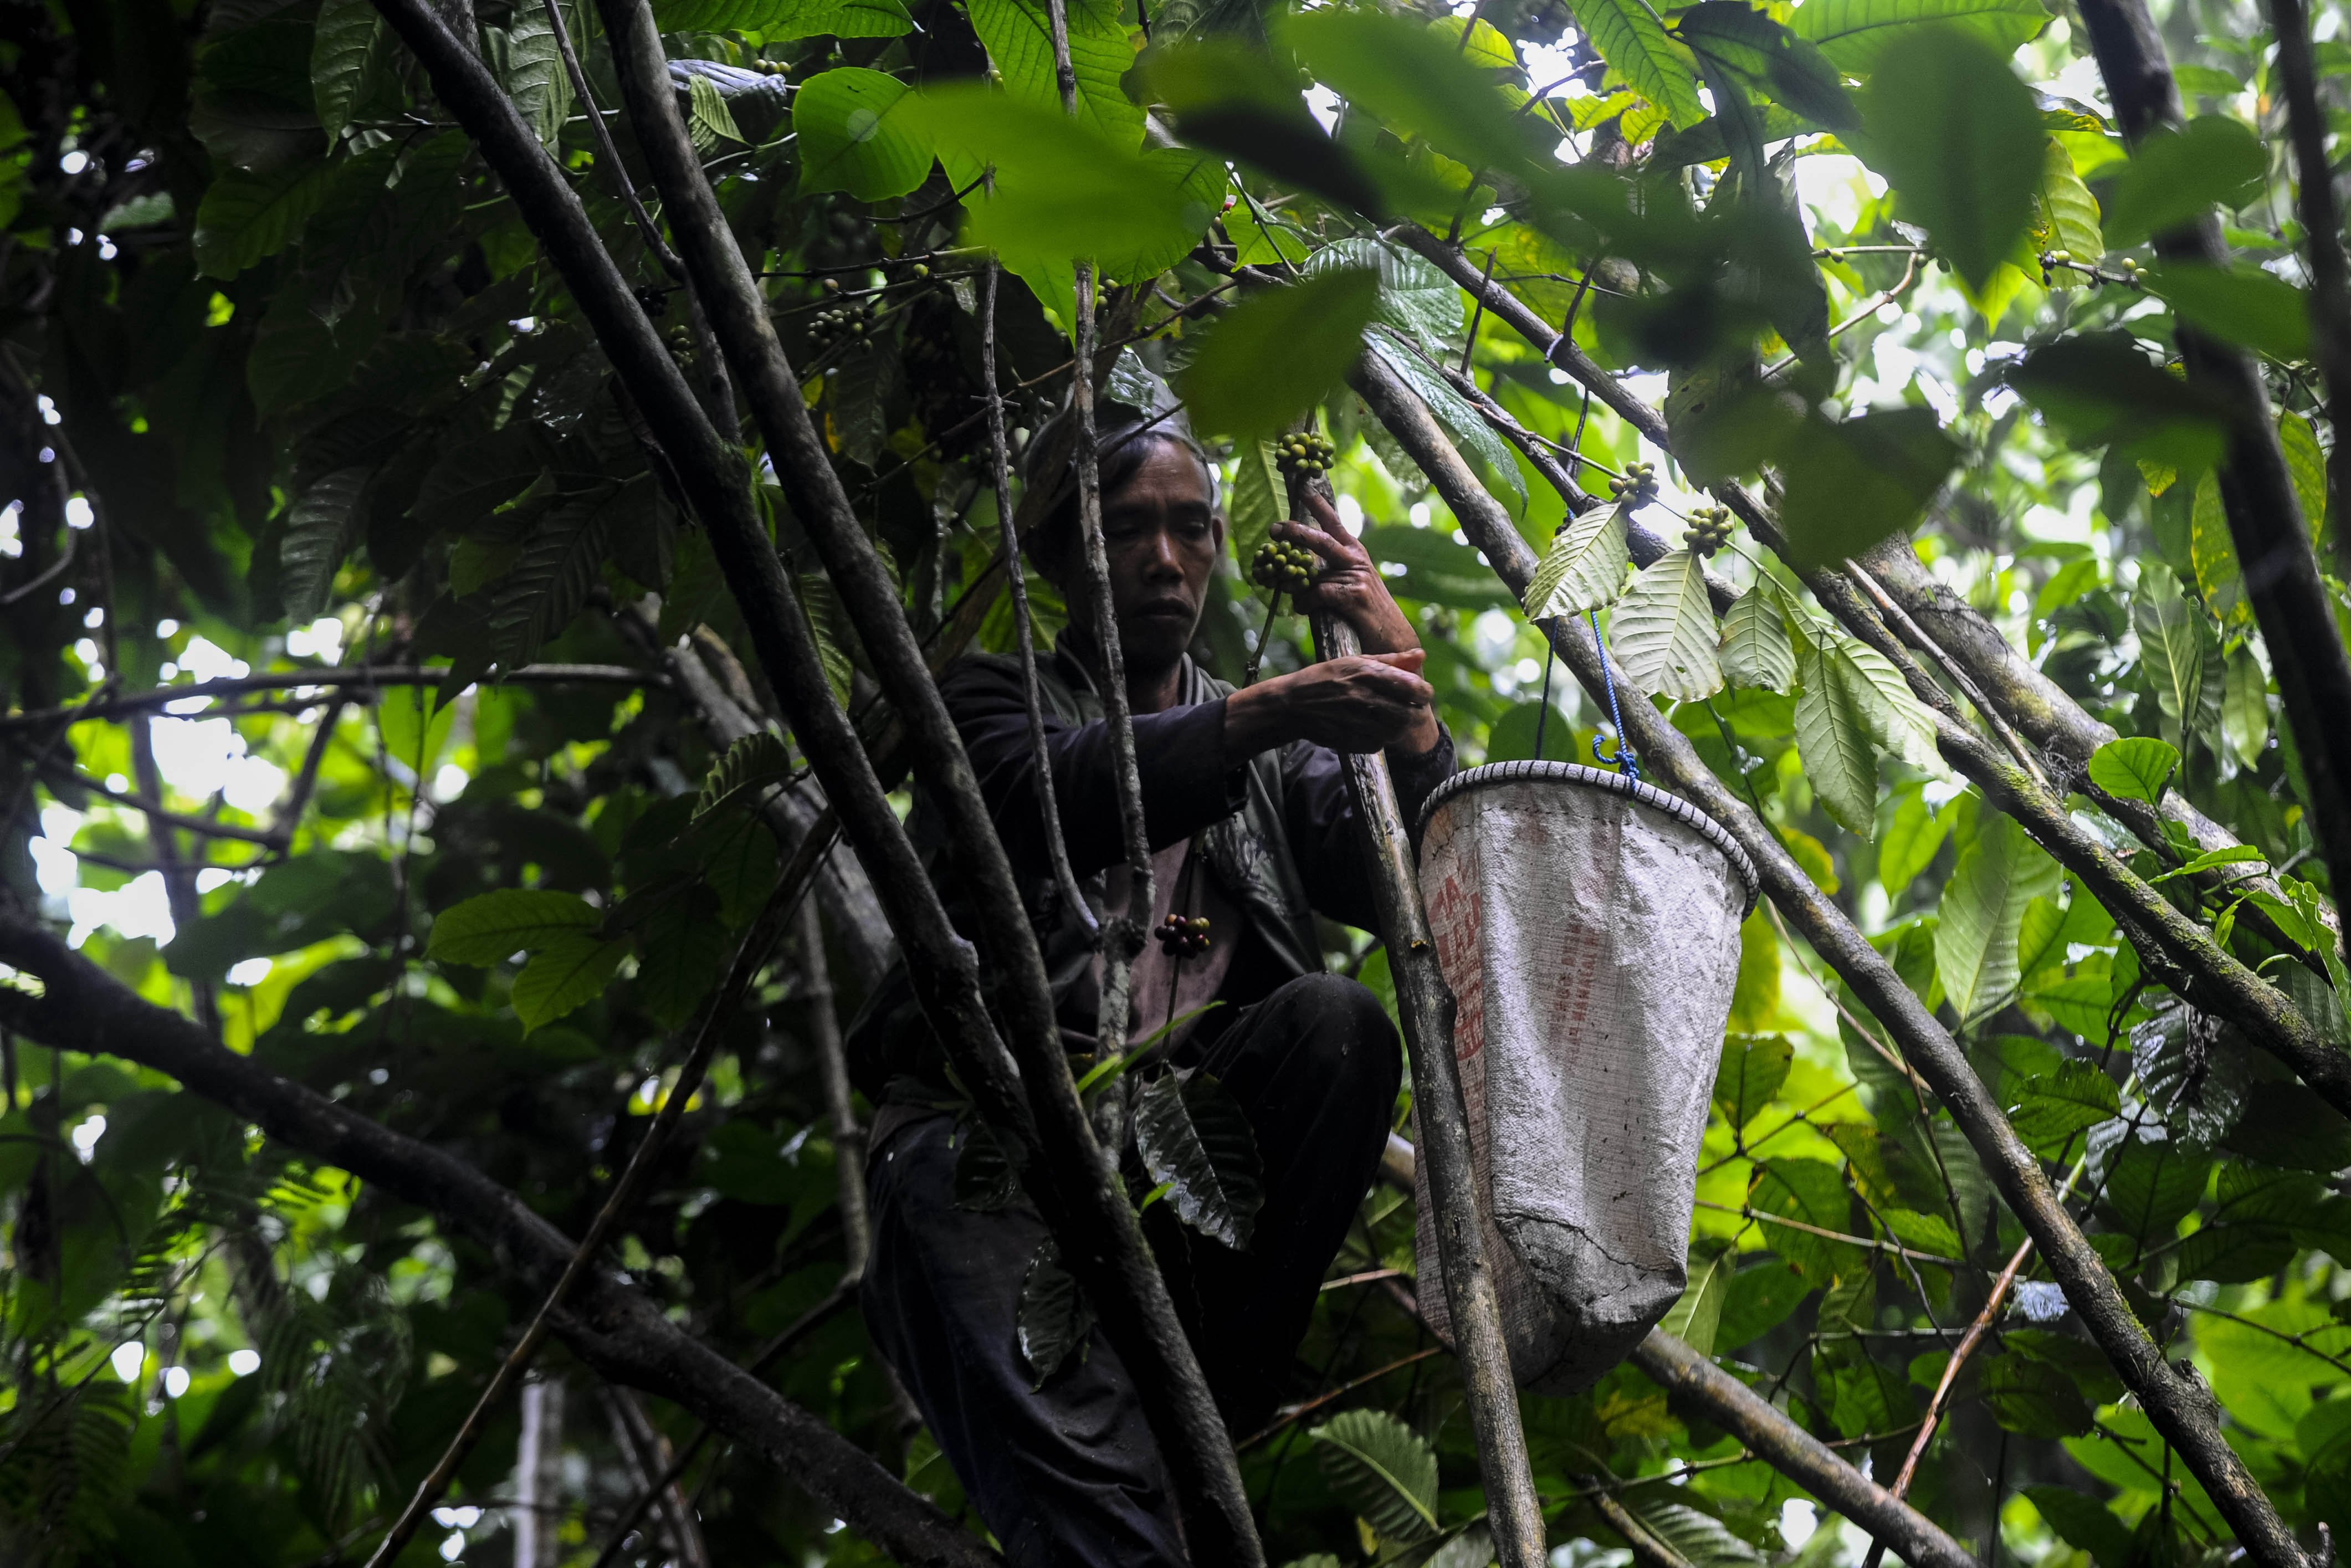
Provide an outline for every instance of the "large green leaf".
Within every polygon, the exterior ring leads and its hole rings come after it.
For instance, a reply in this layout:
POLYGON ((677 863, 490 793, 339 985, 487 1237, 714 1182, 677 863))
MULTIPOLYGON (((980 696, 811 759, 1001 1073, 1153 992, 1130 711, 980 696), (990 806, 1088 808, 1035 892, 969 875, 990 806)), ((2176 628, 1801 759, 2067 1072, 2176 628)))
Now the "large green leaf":
POLYGON ((1437 1456, 1428 1443, 1392 1416, 1374 1409, 1345 1410, 1307 1434, 1320 1448, 1322 1466, 1334 1490, 1384 1541, 1408 1544, 1437 1533, 1437 1456))
POLYGON ((1537 622, 1604 607, 1614 601, 1622 591, 1631 553, 1625 509, 1621 507, 1593 507, 1568 521, 1558 532, 1530 581, 1524 603, 1527 619, 1537 622))
POLYGON ((2142 1128, 2137 1135, 2125 1136, 2094 1161, 2093 1176, 2104 1178, 2102 1209, 2121 1232, 2144 1245, 2168 1239, 2179 1223, 2196 1205, 2205 1190, 2212 1162, 2210 1156, 2161 1134, 2160 1129, 2142 1128))
POLYGON ((573 102, 571 85, 561 57, 559 46, 545 5, 535 0, 526 0, 513 7, 501 82, 515 105, 546 147, 555 148, 573 102))
POLYGON ((2248 645, 2241 645, 2228 653, 2225 665, 2222 712, 2222 736, 2229 748, 2242 767, 2257 767, 2271 733, 2267 676, 2248 645))
POLYGON ((2132 1560, 2133 1544, 2130 1530, 2105 1505, 2081 1491, 2057 1486, 2036 1486, 2021 1489, 2061 1541, 2091 1555, 2097 1568, 2126 1568, 2132 1560))
POLYGON ((2217 204, 2233 209, 2252 200, 2268 172, 2267 155, 2253 131, 2226 115, 2199 117, 2178 131, 2158 127, 2138 144, 2107 192, 2104 206, 2105 239, 2116 248, 2133 247, 2153 235, 2205 215, 2217 204))
POLYGON ((381 16, 370 0, 326 0, 319 8, 311 57, 311 76, 317 114, 330 147, 340 140, 385 30, 381 16))
POLYGON ((2018 1086, 2006 1111, 2019 1136, 2037 1154, 2053 1158, 2077 1135, 2118 1114, 2119 1098, 2113 1081, 2088 1061, 2065 1061, 2051 1074, 2028 1076, 2018 1086))
MULTIPOLYGON (((1076 81, 1078 115, 1113 146, 1132 151, 1143 141, 1144 110, 1125 94, 1120 78, 1134 66, 1134 53, 1114 0, 1068 0, 1065 8, 1069 53, 1076 81)), ((1064 108, 1058 78, 1049 9, 1042 0, 971 0, 968 16, 1013 99, 1058 112, 1064 108)))
POLYGON ((427 956, 444 962, 480 967, 498 964, 517 952, 542 948, 559 936, 593 932, 601 921, 598 911, 576 894, 544 891, 504 890, 473 897, 441 912, 434 922, 427 947, 427 956))
POLYGON ((1175 381, 1197 429, 1253 438, 1277 431, 1319 402, 1338 385, 1362 350, 1363 333, 1377 308, 1379 277, 1367 268, 1329 270, 1289 287, 1265 290, 1237 306, 1199 335, 1197 350, 1175 381))
POLYGON ((2190 553, 2197 583, 2208 610, 2225 625, 2251 625, 2253 612, 2246 593, 2216 474, 2209 470, 2198 478, 2191 506, 2190 553))
POLYGON ((1288 494, 1270 443, 1260 438, 1235 443, 1235 474, 1228 507, 1228 533, 1235 559, 1245 572, 1259 549, 1270 539, 1272 524, 1288 517, 1288 494))
POLYGON ((1934 717, 1911 689, 1908 682, 1884 654, 1858 640, 1838 634, 1827 656, 1832 664, 1850 664, 1872 695, 1865 712, 1872 737, 1880 748, 1917 768, 1934 769, 1941 768, 1934 717))
POLYGON ((2095 332, 2071 336, 2033 352, 2006 377, 2011 385, 2083 445, 2112 444, 2127 455, 2156 462, 2177 474, 2199 472, 2220 456, 2225 408, 2205 392, 2158 368, 2127 333, 2095 332))
POLYGON ((663 32, 751 32, 775 42, 825 36, 851 38, 899 37, 912 30, 912 21, 902 0, 654 0, 654 16, 663 32))
POLYGON ((1983 1402, 2001 1427, 2033 1438, 2052 1439, 2080 1436, 2093 1430, 2095 1416, 2073 1380, 2062 1368, 2012 1351, 1988 1358, 1978 1372, 1978 1387, 1983 1402))
POLYGON ((1839 1276, 1852 1274, 1868 1258, 1865 1249, 1820 1235, 1820 1230, 1851 1235, 1852 1197, 1837 1166, 1813 1159, 1760 1160, 1751 1176, 1748 1202, 1758 1212, 1796 1220, 1810 1229, 1770 1223, 1759 1228, 1766 1242, 1814 1287, 1825 1286, 1839 1276))
POLYGON ((1077 1281, 1061 1263, 1056 1243, 1049 1235, 1039 1245, 1021 1284, 1017 1318, 1017 1334, 1021 1354, 1033 1379, 1032 1388, 1040 1388, 1084 1342, 1095 1322, 1094 1312, 1077 1281))
POLYGON ((1154 1182, 1166 1185, 1168 1200, 1185 1224, 1235 1250, 1247 1250, 1262 1197, 1260 1168, 1253 1134, 1238 1104, 1214 1077, 1168 1072, 1144 1085, 1134 1100, 1134 1128, 1137 1150, 1154 1182))
POLYGON ((2278 418, 2280 438, 2298 500, 2312 538, 2315 540, 2325 519, 2327 493, 2325 455, 2308 418, 2291 410, 2281 410, 2278 418))
POLYGON ((1933 862, 1949 832, 1949 817, 1933 810, 1926 802, 1923 787, 1915 785, 1902 791, 1892 819, 1879 844, 1878 876, 1889 896, 1907 889, 1933 862))
POLYGON ((1741 0, 1703 0, 1679 14, 1675 28, 1685 44, 1734 75, 1748 88, 1824 129, 1842 131, 1857 128, 1860 118, 1845 92, 1837 68, 1814 45, 1741 0))
POLYGON ((1794 728, 1804 773, 1824 810, 1848 831, 1866 835, 1873 830, 1876 810, 1876 754, 1870 715, 1878 695, 1850 659, 1841 657, 1834 645, 1800 640, 1797 649, 1798 692, 1794 713, 1794 728))
POLYGON ((1778 1326, 1801 1305, 1813 1288, 1802 1274, 1780 1261, 1768 1260, 1741 1268, 1731 1279, 1721 1310, 1716 1338, 1718 1350, 1733 1354, 1778 1326))
POLYGON ((2188 602, 2170 571, 2156 561, 2142 563, 2139 589, 2133 604, 2133 622, 2140 642, 2140 656, 2145 674, 2156 695, 2168 738, 2181 746, 2199 729, 2208 656, 2216 653, 2214 633, 2202 612, 2188 602))
POLYGON ((1963 1020, 1971 1019, 2007 1000, 2018 986, 2018 934, 2025 909, 2034 896, 2054 897, 2062 876, 2056 864, 2011 818, 1997 814, 1981 821, 1974 841, 1960 852, 1942 898, 1935 937, 1937 969, 1947 996, 1963 1020))
POLYGON ((1369 268, 1378 275, 1379 295, 1374 319, 1414 340, 1433 353, 1444 340, 1459 333, 1463 320, 1461 291, 1447 275, 1426 258, 1371 238, 1347 238, 1322 247, 1307 259, 1303 270, 1309 277, 1329 270, 1369 268))
POLYGON ((337 172, 325 163, 308 163, 259 172, 233 168, 219 171, 205 190, 196 215, 193 244, 200 272, 215 278, 229 279, 290 244, 324 199, 337 172))
POLYGON ((696 820, 730 806, 748 803, 769 786, 789 778, 793 770, 791 757, 784 739, 764 729, 734 741, 706 777, 696 798, 694 813, 696 820))
POLYGON ((1274 28, 1279 41, 1296 52, 1316 78, 1397 135, 1417 135, 1439 151, 1474 168, 1506 172, 1541 166, 1549 151, 1541 135, 1541 120, 1517 112, 1489 70, 1468 58, 1458 42, 1416 19, 1373 11, 1335 7, 1292 14, 1274 28))
POLYGON ((1702 1355, 1711 1354, 1726 1300, 1738 1266, 1739 1254, 1720 1239, 1693 1242, 1687 1262, 1686 1290, 1657 1326, 1687 1343, 1702 1355))
MULTIPOLYGON (((2095 264, 2103 256, 2105 246, 2099 222, 2099 210, 2065 145, 2052 135, 2045 143, 2041 179, 2036 194, 2038 206, 2034 237, 2041 251, 2063 251, 2074 261, 2095 264)), ((2052 284, 2071 287, 2083 281, 2082 274, 2063 268, 2052 270, 2052 284)))
POLYGON ((1637 690, 1678 700, 1700 701, 1723 688, 1723 675, 1715 653, 1718 632, 1704 578, 1704 559, 1689 549, 1669 552, 1637 575, 1613 612, 1609 641, 1622 677, 1637 690))
POLYGON ((911 96, 905 86, 888 73, 855 67, 842 67, 818 74, 800 85, 793 104, 792 123, 797 134, 802 191, 843 191, 863 201, 881 200, 912 192, 928 177, 933 162, 932 141, 912 123, 912 118, 897 113, 911 96))
POLYGON ((1375 330, 1369 335, 1369 347, 1414 390, 1462 453, 1479 461, 1489 489, 1499 483, 1514 515, 1522 512, 1529 502, 1524 479, 1508 444, 1437 371, 1384 330, 1375 330))
POLYGON ((1917 407, 1872 412, 1844 422, 1807 421, 1792 433, 1778 456, 1786 487, 1780 517, 1789 540, 1791 562, 1802 571, 1860 555, 1891 535, 1913 526, 1959 460, 1961 449, 1941 429, 1933 409, 1917 407))
POLYGON ((1796 673, 1794 651, 1773 590, 1761 584, 1748 590, 1731 605, 1723 621, 1719 657, 1724 674, 1735 685, 1784 693, 1793 685, 1796 673))
POLYGON ((1670 123, 1680 130, 1695 126, 1707 116, 1698 96, 1697 74, 1687 53, 1667 33, 1656 10, 1645 0, 1572 0, 1571 8, 1582 31, 1610 67, 1647 100, 1664 110, 1670 123))
POLYGON ((514 981, 509 998, 527 1032, 533 1031, 596 998, 606 989, 630 949, 626 942, 602 939, 588 932, 572 931, 557 934, 534 954, 514 981))
POLYGON ((333 580, 354 537, 357 508, 373 471, 363 466, 339 469, 314 482, 291 507, 279 545, 281 594, 288 623, 305 626, 322 613, 331 596, 333 580))
POLYGON ((1732 1129, 1744 1128, 1776 1095, 1787 1077, 1792 1061, 1793 1046, 1783 1035, 1755 1036, 1733 1034, 1725 1037, 1711 1100, 1732 1129))
POLYGON ((2143 273, 2150 290, 2168 301, 2178 318, 2209 334, 2249 347, 2279 361, 2296 361, 2308 357, 2312 342, 2310 308, 2306 293, 2283 279, 2255 267, 2216 267, 2189 261, 2162 260, 2143 273))
POLYGON ((1810 40, 1836 66, 1855 78, 1869 78, 1886 47, 1926 30, 1951 30, 1970 35, 2005 57, 2048 26, 2049 12, 2035 0, 1805 0, 1791 16, 1789 26, 1798 37, 1810 40))
POLYGON ((2090 782, 2116 799, 2159 804, 2165 787, 2181 761, 2179 750, 2163 740, 2147 737, 2131 737, 2105 743, 2094 752, 2086 768, 2090 782))
POLYGON ((1491 570, 1479 561, 1477 550, 1435 529, 1401 525, 1376 525, 1365 529, 1362 538, 1372 558, 1383 566, 1402 565, 1404 572, 1388 578, 1391 591, 1403 597, 1471 612, 1511 606, 1510 592, 1491 570))
POLYGON ((1928 228, 1938 250, 1972 287, 1982 290, 2030 226, 2046 140, 2033 95, 2009 66, 2006 50, 1959 29, 1920 28, 1904 33, 1884 47, 1860 98, 1867 134, 1857 142, 1865 156, 1896 187, 1902 214, 1928 228))

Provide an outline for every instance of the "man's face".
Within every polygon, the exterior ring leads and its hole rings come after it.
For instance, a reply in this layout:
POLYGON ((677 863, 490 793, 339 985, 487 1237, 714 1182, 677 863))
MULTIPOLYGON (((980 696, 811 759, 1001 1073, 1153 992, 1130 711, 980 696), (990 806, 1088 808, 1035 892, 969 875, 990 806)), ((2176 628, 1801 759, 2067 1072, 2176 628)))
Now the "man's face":
MULTIPOLYGON (((1130 670, 1156 671, 1173 665, 1191 642, 1204 608, 1206 587, 1223 548, 1224 528, 1200 462, 1186 448, 1171 442, 1153 442, 1142 466, 1125 484, 1102 497, 1103 534, 1122 650, 1130 670)), ((1085 600, 1081 559, 1071 559, 1062 577, 1073 609, 1085 600)))

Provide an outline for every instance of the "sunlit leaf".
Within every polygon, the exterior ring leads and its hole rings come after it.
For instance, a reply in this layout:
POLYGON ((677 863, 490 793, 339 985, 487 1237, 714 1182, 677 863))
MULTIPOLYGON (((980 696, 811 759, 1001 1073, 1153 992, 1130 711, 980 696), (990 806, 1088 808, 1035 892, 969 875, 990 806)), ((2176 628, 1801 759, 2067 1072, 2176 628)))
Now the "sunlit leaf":
POLYGON ((2094 753, 2086 768, 2090 781, 2116 799, 2140 800, 2151 805, 2159 803, 2163 789, 2181 760, 2178 749, 2158 738, 2134 736, 2105 743, 2094 753))
POLYGON ((1264 291, 1240 303, 1201 334, 1196 350, 1175 382, 1196 427, 1207 431, 1252 436, 1271 434, 1322 400, 1339 382, 1362 351, 1363 333, 1377 308, 1378 277, 1373 270, 1333 269, 1289 287, 1264 291))
POLYGON ((2276 360, 2299 360, 2308 357, 2311 346, 2310 306, 2304 291, 2258 267, 2216 267, 2188 261, 2162 260, 2144 271, 2150 291, 2168 301, 2179 319, 2210 335, 2253 349, 2276 360))
POLYGON ((2253 131, 2225 114, 2196 118, 2179 131, 2158 127, 2138 143, 2107 191, 2104 204, 2105 238, 2110 246, 2126 248, 2209 213, 2216 204, 2234 209, 2252 200, 2267 171, 2267 155, 2253 131))
POLYGON ((2280 438, 2296 496, 2313 540, 2317 539, 2327 512, 2327 486, 2325 455, 2308 418, 2290 410, 2281 410, 2278 416, 2280 438))
POLYGON ((819 73, 799 86, 792 106, 792 126, 798 136, 801 190, 810 192, 840 190, 863 200, 881 200, 912 192, 928 177, 933 162, 932 141, 911 124, 911 117, 898 114, 909 98, 909 89, 893 76, 862 68, 844 67, 819 73))
POLYGON ((1796 673, 1794 651, 1773 591, 1760 585, 1742 593, 1724 617, 1719 653, 1722 669, 1731 685, 1783 692, 1792 687, 1796 673))
MULTIPOLYGON (((2063 142, 2052 136, 2044 146, 2042 173, 2036 194, 2038 205, 2035 232, 2039 248, 2044 252, 2063 251, 2073 261, 2095 265, 2103 256, 2106 246, 2100 227, 2098 205, 2076 170, 2072 155, 2063 142)), ((2083 274, 2061 267, 2051 270, 2053 286, 2070 287, 2084 282, 2083 274)))
POLYGON ((561 936, 594 931, 601 920, 598 912, 577 894, 542 891, 504 890, 476 896, 443 911, 434 921, 426 949, 429 956, 446 962, 475 966, 496 965, 517 952, 540 948, 561 936))
POLYGON ((1614 612, 1608 642, 1623 679, 1635 689, 1679 700, 1700 700, 1723 688, 1723 675, 1716 655, 1717 628, 1704 578, 1704 559, 1689 549, 1672 551, 1636 575, 1614 612))
POLYGON ((1841 825, 1856 833, 1869 833, 1875 819, 1876 770, 1870 712, 1877 695, 1860 671, 1833 647, 1803 642, 1797 647, 1798 691, 1793 724, 1805 774, 1824 810, 1841 825))
POLYGON ((2032 95, 2011 67, 2005 50, 1961 28, 1907 30, 1886 44, 1860 96, 1866 134, 1859 144, 1865 157, 1895 186, 1902 214, 1924 226, 1961 278, 1980 290, 2030 225, 2046 140, 2032 95))
POLYGON ((1712 1095, 1713 1102, 1731 1128, 1744 1128, 1777 1095, 1788 1074, 1794 1051, 1786 1037, 1733 1035, 1726 1037, 1712 1095))
POLYGON ((664 32, 756 32, 775 42, 825 35, 845 38, 895 37, 912 30, 912 20, 901 0, 654 0, 655 19, 664 32))
POLYGON ((1593 507, 1568 521, 1545 552, 1528 587, 1525 601, 1526 617, 1534 622, 1608 606, 1621 593, 1631 553, 1623 507, 1593 507))
POLYGON ((1798 36, 1813 42, 1833 63, 1855 77, 1869 78, 1886 48, 1923 29, 1950 28, 1969 33, 2005 57, 2045 28, 2050 14, 2035 0, 1805 0, 1791 15, 1790 26, 1798 36))
POLYGON ((1667 32, 1656 10, 1642 0, 1573 0, 1572 7, 1579 26, 1609 66, 1646 99, 1663 109, 1673 125, 1687 129, 1707 117, 1698 97, 1697 75, 1688 58, 1667 32))
MULTIPOLYGON (((1121 88, 1121 78, 1134 66, 1134 50, 1113 0, 1066 0, 1063 8, 1069 53, 1076 82, 1079 115, 1114 146, 1132 151, 1143 140, 1144 110, 1121 88)), ((1056 112, 1064 108, 1057 72, 1050 14, 1043 0, 971 0, 970 20, 1012 99, 1056 112)))

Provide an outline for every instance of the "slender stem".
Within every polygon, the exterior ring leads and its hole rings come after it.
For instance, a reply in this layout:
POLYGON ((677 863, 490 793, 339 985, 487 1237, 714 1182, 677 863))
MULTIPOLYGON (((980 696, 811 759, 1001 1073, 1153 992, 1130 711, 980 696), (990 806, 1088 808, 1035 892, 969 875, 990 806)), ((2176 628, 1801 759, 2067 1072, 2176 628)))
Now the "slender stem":
POLYGON ((2325 150, 2329 119, 2319 99, 2309 19, 2303 0, 2268 0, 2277 43, 2276 73, 2285 101, 2289 136, 2297 172, 2297 201, 2304 229, 2316 360, 2326 387, 2328 413, 2336 436, 2328 461, 2328 510, 2334 520, 2338 574, 2351 578, 2351 444, 2343 435, 2351 426, 2351 260, 2346 260, 2343 234, 2343 215, 2334 190, 2334 170, 2325 150))
MULTIPOLYGON (((0 735, 39 730, 91 719, 110 718, 170 707, 183 702, 223 698, 266 691, 320 692, 352 686, 439 685, 449 677, 447 669, 394 665, 378 668, 345 667, 272 672, 122 694, 94 703, 46 708, 0 716, 0 735)), ((536 685, 618 684, 658 689, 670 684, 662 673, 620 665, 581 664, 536 664, 498 674, 494 684, 536 685)))
POLYGON ((596 162, 608 171, 608 179, 629 210, 649 252, 674 280, 684 277, 682 264, 662 235, 631 179, 606 118, 598 106, 558 0, 541 0, 574 93, 588 110, 585 116, 597 146, 596 162))
POLYGON ((802 975, 798 995, 809 1007, 810 1031, 817 1051, 838 1169, 838 1187, 847 1259, 845 1279, 862 1280, 871 1250, 872 1227, 865 1190, 866 1133, 857 1121, 820 910, 814 899, 803 899, 799 914, 798 938, 802 975))

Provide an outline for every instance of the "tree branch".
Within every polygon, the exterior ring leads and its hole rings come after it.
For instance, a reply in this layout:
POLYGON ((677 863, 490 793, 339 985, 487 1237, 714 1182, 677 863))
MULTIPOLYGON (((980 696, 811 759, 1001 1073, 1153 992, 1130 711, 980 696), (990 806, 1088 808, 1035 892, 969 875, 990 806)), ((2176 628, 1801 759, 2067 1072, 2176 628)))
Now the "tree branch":
MULTIPOLYGON (((150 1004, 79 956, 23 909, 0 904, 0 961, 17 972, 0 982, 0 1021, 56 1050, 118 1057, 169 1074, 191 1092, 220 1104, 277 1140, 443 1217, 542 1291, 560 1277, 574 1245, 510 1191, 449 1153, 392 1131, 221 1046, 183 1016, 150 1004)), ((591 1271, 554 1328, 583 1359, 614 1380, 675 1401, 759 1452, 820 1502, 901 1563, 983 1568, 998 1559, 812 1414, 787 1400, 667 1319, 654 1302, 601 1271, 591 1271)))
POLYGON ((2314 355, 2326 390, 2328 413, 2336 436, 2328 461, 2328 508, 2335 521, 2338 574, 2351 579, 2351 527, 2347 527, 2344 510, 2351 505, 2351 443, 2343 438, 2351 426, 2351 260, 2346 260, 2342 211, 2335 194, 2333 170, 2326 153, 2327 116, 2319 100, 2309 16, 2302 0, 2268 0, 2278 47, 2276 71, 2287 110, 2287 127, 2298 178, 2297 201, 2304 232, 2304 252, 2310 277, 2314 355))
MULTIPOLYGON (((2219 488, 2243 578, 2297 744, 2310 818, 2335 889, 2351 888, 2351 663, 2335 624, 2333 601, 2324 583, 2274 424, 2258 361, 2247 351, 2179 322, 2175 332, 2190 382, 2228 413, 2230 445, 2219 475, 2219 488)), ((2135 148, 2155 131, 2179 127, 2183 117, 2162 40, 2142 0, 2082 0, 2081 15, 2126 141, 2135 148)), ((2216 216, 2156 236, 2156 250, 2164 257, 2225 268, 2229 254, 2216 216)))
MULTIPOLYGON (((1756 865, 1768 895, 1884 1025, 1907 1060, 1942 1101, 2115 1369, 2261 1563, 2271 1568, 2304 1568, 2300 1550, 2219 1429, 2217 1407, 2207 1391, 2173 1370, 2135 1317, 2112 1277, 1953 1040, 1882 956, 1794 862, 1774 832, 1721 784, 1687 740, 1647 704, 1625 706, 1624 719, 1645 765, 1731 833, 1756 865)), ((1464 528, 1515 595, 1524 595, 1536 559, 1499 504, 1489 497, 1416 397, 1374 357, 1365 356, 1351 379, 1376 414, 1428 476, 1464 528)), ((1600 693, 1604 682, 1600 650, 1579 621, 1552 622, 1552 645, 1590 692, 1600 693)))
MULTIPOLYGON (((75 705, 0 715, 0 734, 41 730, 91 719, 107 719, 166 708, 186 701, 230 697, 256 692, 335 690, 354 687, 439 685, 448 677, 448 669, 395 665, 377 668, 344 667, 266 673, 124 694, 92 705, 75 705)), ((551 685, 614 684, 657 689, 670 685, 662 673, 619 665, 577 664, 534 664, 499 674, 491 685, 551 685)))

